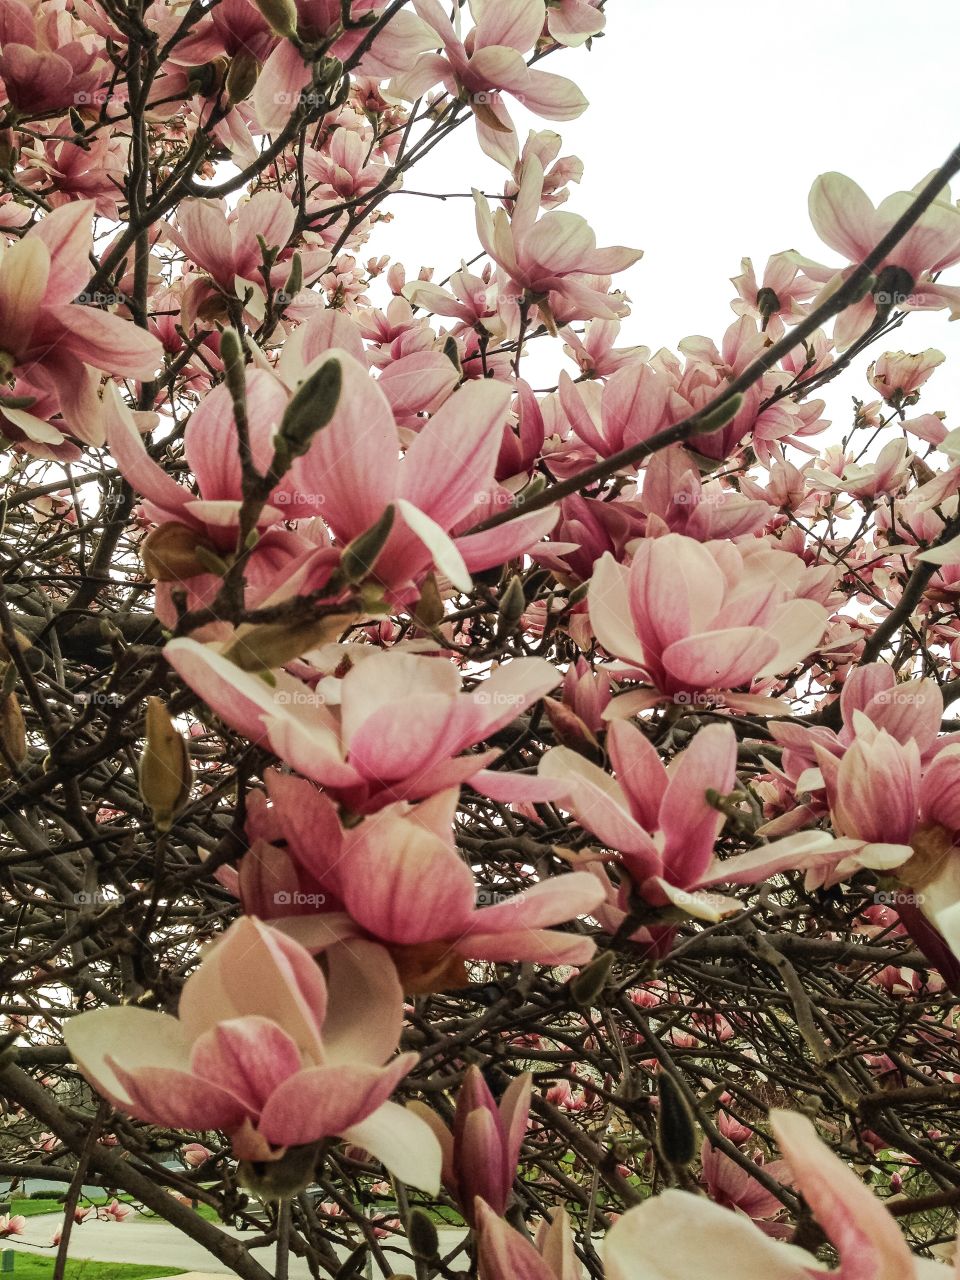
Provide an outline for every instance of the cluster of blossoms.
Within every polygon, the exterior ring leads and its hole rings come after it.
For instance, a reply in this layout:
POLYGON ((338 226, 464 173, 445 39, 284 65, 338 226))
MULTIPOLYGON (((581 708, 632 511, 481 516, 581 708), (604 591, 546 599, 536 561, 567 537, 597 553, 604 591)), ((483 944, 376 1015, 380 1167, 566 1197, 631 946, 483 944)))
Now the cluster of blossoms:
MULTIPOLYGON (((151 598, 162 640, 152 674, 139 779, 143 822, 160 852, 214 785, 191 775, 199 739, 244 745, 228 841, 211 836, 195 866, 226 918, 180 985, 140 974, 110 1002, 63 1017, 63 1039, 82 1076, 121 1113, 151 1127, 225 1136, 244 1183, 284 1199, 303 1189, 334 1146, 433 1197, 442 1191, 474 1232, 480 1280, 575 1280, 582 1266, 562 1207, 529 1239, 508 1216, 534 1101, 576 1115, 629 1096, 595 1070, 574 1089, 515 1072, 497 1102, 456 1027, 460 1088, 420 1057, 430 997, 482 988, 505 970, 551 971, 568 1007, 591 1011, 620 956, 636 1009, 669 1004, 652 975, 691 939, 750 923, 750 900, 787 883, 797 903, 854 884, 891 900, 860 926, 910 938, 932 973, 885 968, 872 981, 892 994, 960 990, 960 734, 942 731, 960 652, 960 439, 943 412, 915 412, 942 353, 878 353, 852 430, 835 444, 818 390, 911 309, 960 309, 960 288, 940 280, 960 259, 960 212, 943 182, 920 207, 921 184, 874 205, 851 179, 827 173, 811 189, 810 220, 837 263, 782 251, 760 273, 744 258, 725 334, 687 337, 676 351, 617 345, 630 308, 621 277, 642 255, 628 246, 599 246, 587 220, 563 207, 584 168, 548 129, 519 138, 509 99, 548 122, 575 119, 588 105, 576 85, 538 62, 599 38, 608 18, 595 0, 470 0, 451 16, 437 0, 223 0, 209 8, 147 3, 135 22, 106 0, 7 0, 0 14, 1 167, 16 177, 0 201, 0 433, 20 468, 81 466, 104 450, 135 503, 120 560, 151 598), (479 254, 441 281, 362 252, 420 149, 466 122, 504 174, 502 198, 473 193, 479 254), (550 390, 534 390, 523 363, 535 342, 567 362, 550 390), (858 265, 911 209, 912 226, 866 275, 858 265)), ((773 1107, 769 1124, 783 1161, 741 1153, 754 1131, 700 1147, 701 1191, 672 1189, 620 1215, 598 1248, 607 1279, 918 1280, 947 1272, 911 1252, 897 1224, 806 1117, 773 1107), (838 1272, 794 1245, 771 1179, 801 1194, 836 1253, 838 1272)), ((736 1042, 737 1020, 679 1006, 663 1040, 692 1050, 698 1033, 736 1042)), ((647 1021, 631 1045, 651 1078, 666 1075, 647 1021)), ((16 702, 4 677, 3 758, 16 768, 16 702)), ((222 1157, 191 1141, 184 1160, 199 1170, 222 1157)), ((693 1164, 663 1141, 660 1154, 674 1173, 693 1164)), ((94 561, 106 574, 115 540, 94 561)))

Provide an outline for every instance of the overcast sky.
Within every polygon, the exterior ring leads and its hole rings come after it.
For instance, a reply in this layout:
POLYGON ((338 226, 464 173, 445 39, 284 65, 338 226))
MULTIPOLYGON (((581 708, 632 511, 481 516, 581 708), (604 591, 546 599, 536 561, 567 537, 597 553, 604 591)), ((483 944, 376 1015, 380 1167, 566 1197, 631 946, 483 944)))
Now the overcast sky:
MULTIPOLYGON (((741 257, 749 254, 760 271, 770 253, 791 247, 828 263, 839 261, 814 234, 807 213, 808 190, 818 173, 839 169, 859 182, 875 202, 895 190, 911 187, 941 163, 960 139, 960 111, 955 51, 960 47, 960 6, 953 0, 809 0, 795 5, 755 0, 609 0, 607 35, 592 50, 562 50, 543 66, 576 79, 592 104, 581 120, 553 125, 517 111, 523 138, 528 127, 555 128, 564 136, 564 154, 576 154, 587 164, 584 180, 565 207, 588 217, 601 245, 621 243, 645 250, 645 257, 623 276, 634 312, 625 324, 626 340, 656 349, 696 332, 718 338, 734 317, 728 306, 741 257)), ((470 200, 436 201, 403 196, 389 202, 397 221, 377 236, 370 248, 392 253, 414 274, 421 265, 434 265, 440 278, 478 249, 470 200)), ((410 188, 434 191, 502 190, 504 171, 480 153, 470 126, 433 152, 407 181, 410 188)), ((914 351, 933 344, 960 358, 960 322, 948 326, 942 314, 911 319, 892 344, 914 351)), ((960 267, 944 278, 960 284, 960 267)))

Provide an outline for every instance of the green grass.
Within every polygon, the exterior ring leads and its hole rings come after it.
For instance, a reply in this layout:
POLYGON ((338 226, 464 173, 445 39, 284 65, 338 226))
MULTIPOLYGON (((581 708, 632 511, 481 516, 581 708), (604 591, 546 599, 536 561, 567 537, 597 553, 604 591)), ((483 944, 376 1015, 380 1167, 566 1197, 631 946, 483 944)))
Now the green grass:
MULTIPOLYGON (((183 1270, 169 1267, 80 1260, 68 1260, 66 1268, 66 1280, 150 1280, 155 1277, 183 1274, 183 1270)), ((35 1257, 18 1251, 15 1256, 14 1272, 8 1273, 14 1280, 50 1280, 54 1269, 54 1259, 50 1257, 35 1257)))
POLYGON ((63 1213, 64 1206, 62 1202, 54 1199, 13 1199, 11 1212, 14 1216, 18 1215, 29 1217, 42 1214, 63 1213))

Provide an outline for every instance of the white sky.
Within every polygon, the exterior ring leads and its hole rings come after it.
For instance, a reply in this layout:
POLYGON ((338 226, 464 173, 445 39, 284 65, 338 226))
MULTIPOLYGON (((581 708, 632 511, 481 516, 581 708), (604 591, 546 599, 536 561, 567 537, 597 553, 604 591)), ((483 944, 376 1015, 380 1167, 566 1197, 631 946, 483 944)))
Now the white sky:
MULTIPOLYGON (((576 154, 587 164, 584 179, 564 208, 588 217, 601 245, 625 244, 645 250, 644 259, 621 277, 633 305, 620 342, 674 347, 683 336, 700 332, 718 340, 733 317, 729 280, 746 254, 760 271, 769 254, 791 247, 830 264, 839 260, 814 234, 807 212, 808 191, 818 173, 839 169, 860 183, 875 202, 895 190, 911 187, 941 163, 960 139, 960 105, 956 61, 960 40, 960 5, 954 0, 814 0, 788 4, 765 0, 609 0, 607 34, 592 50, 563 50, 540 66, 569 76, 579 84, 592 105, 578 121, 555 124, 515 111, 523 139, 528 127, 556 129, 564 138, 563 154, 576 154)), ((439 279, 478 250, 470 200, 435 201, 404 195, 387 202, 396 220, 373 239, 369 251, 390 252, 414 276, 421 265, 434 265, 439 279)), ((409 188, 431 191, 502 190, 504 171, 480 153, 470 125, 437 149, 406 180, 409 188)), ((933 345, 960 362, 960 325, 938 315, 910 317, 891 345, 915 351, 933 345)), ((844 394, 872 395, 862 380, 851 374, 838 382, 844 394)), ((941 371, 935 385, 943 393, 957 373, 941 371)), ((944 274, 946 283, 960 283, 960 267, 944 274)))

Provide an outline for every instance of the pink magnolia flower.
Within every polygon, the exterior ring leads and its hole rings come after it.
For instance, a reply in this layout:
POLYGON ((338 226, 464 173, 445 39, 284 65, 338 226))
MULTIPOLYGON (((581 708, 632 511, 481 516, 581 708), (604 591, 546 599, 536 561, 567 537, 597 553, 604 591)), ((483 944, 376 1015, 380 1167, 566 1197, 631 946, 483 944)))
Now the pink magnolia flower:
POLYGON ((606 20, 605 14, 597 7, 599 0, 554 0, 547 8, 547 29, 551 38, 561 44, 573 47, 581 45, 604 29, 606 20))
POLYGON ((654 688, 615 700, 616 713, 627 715, 666 696, 683 705, 720 689, 727 704, 756 710, 757 698, 727 691, 789 671, 816 648, 826 626, 829 611, 815 599, 797 598, 823 590, 824 576, 817 570, 808 570, 800 558, 758 542, 739 547, 728 541, 699 542, 677 533, 640 541, 629 569, 607 554, 597 562, 588 593, 590 620, 597 639, 610 654, 628 661, 654 688))
POLYGON ((916 741, 909 737, 904 743, 876 725, 861 712, 855 711, 853 715, 854 740, 839 759, 829 750, 814 744, 814 749, 822 774, 834 828, 840 835, 860 840, 864 844, 855 857, 860 865, 881 868, 900 866, 912 853, 910 842, 918 822, 921 779, 920 752, 916 741))
POLYGON ((510 1200, 521 1146, 527 1125, 532 1079, 528 1072, 515 1077, 507 1087, 499 1103, 495 1101, 479 1067, 471 1065, 467 1070, 457 1096, 454 1124, 452 1133, 436 1113, 422 1104, 411 1104, 436 1134, 443 1153, 442 1183, 461 1208, 468 1222, 473 1223, 476 1202, 481 1201, 499 1215, 504 1215, 510 1200))
MULTIPOLYGON (((731 1209, 754 1221, 766 1234, 782 1238, 791 1233, 789 1226, 774 1221, 783 1211, 783 1203, 746 1170, 705 1139, 700 1150, 701 1180, 710 1198, 714 1203, 731 1209)), ((783 1160, 764 1163, 764 1171, 782 1184, 791 1185, 790 1167, 783 1160)))
POLYGON ((883 496, 893 496, 903 489, 910 476, 910 463, 911 457, 906 441, 901 438, 888 441, 883 447, 875 461, 844 466, 841 475, 837 477, 813 467, 807 474, 811 487, 832 492, 846 493, 854 497, 873 499, 883 496))
POLYGON ((11 1215, 5 1214, 0 1217, 0 1238, 5 1238, 16 1235, 20 1235, 24 1232, 26 1225, 26 1218, 22 1215, 11 1215))
MULTIPOLYGON (((160 525, 174 522, 188 527, 215 549, 235 551, 242 496, 242 470, 232 398, 225 383, 210 391, 192 412, 184 432, 184 454, 200 495, 181 485, 148 455, 135 419, 119 396, 109 392, 104 402, 109 448, 126 480, 144 497, 143 512, 148 521, 160 525)), ((285 388, 271 372, 248 367, 246 381, 250 447, 253 464, 263 475, 274 456, 274 436, 289 399, 285 388)), ((304 501, 287 474, 276 488, 257 519, 260 530, 287 520, 315 516, 318 508, 304 501)))
POLYGON ((189 1143, 184 1146, 181 1157, 185 1165, 189 1168, 199 1168, 213 1157, 213 1152, 202 1144, 198 1143, 189 1143))
POLYGON ((721 539, 737 539, 756 532, 769 520, 769 506, 764 502, 732 489, 724 489, 718 479, 705 484, 688 452, 679 445, 657 451, 644 469, 642 493, 637 505, 647 514, 647 533, 676 532, 703 542, 721 539))
MULTIPOLYGON (((97 307, 77 305, 74 300, 83 293, 91 271, 93 201, 75 201, 44 216, 17 243, 3 249, 0 261, 0 376, 15 380, 14 395, 48 395, 58 403, 67 429, 85 443, 102 445, 104 434, 94 368, 117 375, 148 379, 159 369, 163 352, 158 339, 130 322, 97 307)), ((45 424, 26 409, 4 406, 3 414, 29 438, 32 432, 43 442, 45 424)))
MULTIPOLYGON (((177 209, 177 226, 167 226, 167 235, 229 298, 242 297, 252 288, 253 297, 248 305, 254 314, 263 312, 266 282, 262 273, 263 255, 260 239, 270 248, 281 250, 281 258, 270 270, 267 278, 273 289, 281 289, 289 277, 291 268, 288 255, 282 253, 293 234, 296 216, 293 204, 284 194, 274 191, 259 191, 229 216, 224 201, 198 198, 183 200, 177 209)), ((299 255, 307 284, 329 265, 330 255, 325 249, 301 251, 299 255)))
POLYGON ((570 1221, 564 1208, 552 1210, 549 1220, 542 1221, 537 1231, 534 1243, 509 1225, 500 1213, 478 1198, 475 1208, 476 1236, 480 1280, 581 1280, 582 1270, 574 1245, 570 1221))
POLYGON ((312 504, 343 545, 376 524, 389 504, 394 504, 398 517, 375 566, 375 578, 406 600, 434 564, 456 587, 469 587, 469 572, 482 570, 524 553, 547 533, 556 520, 556 512, 536 512, 484 533, 466 534, 466 530, 512 499, 494 478, 510 396, 508 387, 491 380, 468 383, 448 398, 418 433, 401 460, 395 418, 386 394, 356 359, 343 350, 323 352, 308 368, 311 374, 332 358, 341 361, 342 386, 339 404, 329 424, 315 436, 306 455, 295 462, 287 478, 304 503, 312 504))
POLYGON ((598 249, 594 232, 583 217, 561 210, 552 210, 539 217, 545 174, 538 156, 529 156, 511 216, 502 207, 493 212, 480 192, 475 192, 477 231, 486 253, 498 264, 512 283, 513 291, 536 302, 546 323, 561 312, 566 323, 573 319, 618 318, 623 306, 609 296, 608 289, 599 289, 595 280, 627 269, 642 257, 642 252, 619 246, 598 249))
POLYGON ((935 349, 928 349, 920 353, 910 354, 902 351, 885 353, 871 364, 867 372, 867 381, 887 402, 895 407, 917 404, 919 388, 924 385, 936 368, 944 362, 946 355, 935 349))
MULTIPOLYGON (((286 125, 303 90, 312 85, 313 67, 291 40, 281 38, 266 59, 251 97, 257 122, 263 130, 277 134, 286 125)), ((377 82, 400 75, 409 69, 419 55, 435 46, 436 36, 431 26, 404 8, 393 15, 352 70, 357 77, 371 77, 377 82)), ((343 62, 348 61, 369 33, 361 21, 365 17, 378 17, 386 7, 385 0, 352 0, 350 13, 357 25, 343 31, 341 0, 295 0, 298 34, 305 42, 329 42, 327 53, 343 62)))
POLYGON ((135 1214, 135 1209, 130 1205, 121 1203, 114 1197, 107 1206, 102 1206, 97 1215, 99 1217, 101 1214, 108 1218, 120 1223, 135 1214))
POLYGON ((807 261, 794 251, 786 251, 772 256, 767 260, 762 282, 758 284, 751 258, 742 258, 742 274, 730 280, 737 287, 738 297, 731 305, 736 314, 756 316, 761 321, 761 328, 775 340, 783 336, 786 324, 795 324, 804 318, 807 308, 803 305, 816 293, 817 285, 806 278, 801 269, 807 261))
MULTIPOLYGON (((737 900, 700 891, 718 883, 753 884, 783 870, 834 860, 855 841, 837 842, 820 832, 780 841, 722 862, 713 850, 726 818, 707 798, 708 790, 724 796, 735 788, 737 746, 734 730, 728 723, 705 726, 667 768, 639 727, 619 719, 610 725, 606 746, 618 780, 565 746, 549 749, 539 764, 540 775, 560 782, 566 793, 561 803, 608 848, 618 851, 636 893, 653 907, 679 906, 695 917, 715 921, 741 908, 737 900)), ((597 918, 615 932, 629 911, 630 885, 625 883, 616 902, 608 904, 597 918)))
MULTIPOLYGON (((900 310, 960 308, 960 289, 935 282, 932 277, 960 261, 960 211, 950 202, 949 187, 945 189, 875 270, 877 286, 858 303, 843 310, 834 323, 834 343, 842 352, 867 330, 879 312, 886 315, 893 308, 900 310)), ((855 265, 865 258, 910 206, 917 192, 895 192, 875 208, 861 188, 852 180, 836 172, 821 175, 813 185, 809 199, 811 222, 822 240, 855 265)), ((826 282, 835 275, 834 269, 805 262, 805 272, 812 277, 826 282)))
POLYGON ((827 1280, 831 1275, 843 1280, 945 1280, 948 1274, 941 1265, 914 1257, 893 1218, 863 1184, 858 1176, 821 1142, 812 1123, 804 1117, 783 1111, 771 1111, 770 1122, 796 1183, 840 1257, 840 1270, 824 1270, 810 1253, 774 1240, 743 1216, 730 1213, 708 1199, 671 1189, 629 1210, 613 1226, 602 1245, 606 1280, 673 1280, 677 1277, 708 1277, 712 1280, 827 1280))
POLYGON ((30 4, 20 0, 5 0, 0 9, 0 79, 8 101, 25 117, 70 108, 81 109, 105 101, 105 92, 99 87, 110 79, 111 67, 101 48, 86 38, 89 30, 69 10, 53 5, 30 4))
POLYGON ((619 348, 614 346, 621 328, 619 320, 595 319, 586 323, 582 336, 570 327, 565 327, 560 334, 565 340, 564 352, 576 361, 582 373, 590 377, 603 377, 611 375, 629 363, 645 363, 651 355, 650 348, 643 346, 619 348))
POLYGON ((416 12, 436 34, 443 45, 443 54, 423 54, 410 69, 396 77, 389 86, 391 96, 413 102, 440 82, 452 97, 466 100, 475 116, 479 143, 486 154, 511 170, 518 159, 518 142, 515 127, 500 93, 505 92, 517 97, 526 109, 543 118, 558 120, 576 119, 587 107, 586 100, 572 81, 560 76, 528 67, 522 54, 532 49, 543 30, 546 18, 545 0, 469 0, 469 7, 476 24, 463 42, 437 0, 413 0, 416 12))
POLYGON ((335 938, 365 937, 388 948, 408 994, 464 985, 467 961, 534 961, 552 966, 587 963, 596 948, 591 938, 550 928, 591 912, 603 895, 593 876, 581 872, 557 877, 478 909, 478 893, 472 872, 456 851, 453 823, 459 792, 454 787, 414 806, 400 803, 385 807, 353 826, 343 827, 329 798, 303 779, 270 770, 265 777, 271 806, 261 792, 250 797, 247 836, 251 846, 236 871, 221 870, 219 878, 242 898, 245 911, 269 918, 284 917, 286 931, 311 948, 335 938))
POLYGON ((237 1158, 260 1162, 280 1159, 288 1147, 307 1145, 334 1136, 362 1146, 405 1181, 435 1193, 439 1184, 440 1152, 435 1138, 420 1118, 387 1098, 417 1061, 415 1053, 394 1056, 402 1025, 402 993, 389 958, 381 948, 359 940, 327 950, 327 978, 304 948, 249 916, 236 921, 205 955, 182 989, 178 1018, 132 1006, 108 1007, 73 1017, 64 1028, 67 1045, 88 1081, 120 1110, 146 1123, 196 1130, 220 1129, 229 1134, 237 1158))
POLYGON ((184 638, 169 642, 164 654, 183 679, 226 721, 252 741, 262 743, 306 777, 318 782, 353 812, 372 812, 395 800, 417 800, 466 781, 497 798, 511 791, 511 786, 536 784, 520 775, 487 773, 485 767, 500 755, 496 749, 461 757, 459 753, 489 737, 555 686, 562 678, 553 666, 540 658, 516 660, 499 668, 471 693, 461 693, 459 670, 447 660, 394 651, 369 653, 340 679, 326 678, 318 691, 284 671, 273 672, 271 683, 240 669, 222 655, 218 646, 184 638))

